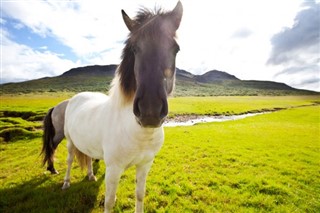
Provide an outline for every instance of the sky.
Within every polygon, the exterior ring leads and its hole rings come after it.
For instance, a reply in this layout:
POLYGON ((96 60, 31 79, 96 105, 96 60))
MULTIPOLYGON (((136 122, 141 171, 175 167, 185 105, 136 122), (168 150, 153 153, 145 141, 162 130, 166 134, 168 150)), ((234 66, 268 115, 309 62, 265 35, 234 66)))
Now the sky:
MULTIPOLYGON (((320 0, 210 0, 181 0, 184 10, 182 21, 177 33, 177 38, 180 48, 176 61, 176 66, 195 74, 202 74, 211 70, 218 70, 227 72, 243 80, 266 80, 286 83, 292 87, 320 91, 320 0)), ((177 0, 119 0, 115 1, 107 0, 54 0, 50 1, 32 0, 1 0, 1 15, 0 19, 1 29, 1 83, 22 81, 59 75, 71 68, 96 64, 100 65, 117 64, 121 63, 121 54, 124 44, 129 32, 122 19, 121 9, 125 10, 130 17, 134 17, 137 11, 142 7, 152 8, 159 7, 170 10, 175 7, 177 0)))

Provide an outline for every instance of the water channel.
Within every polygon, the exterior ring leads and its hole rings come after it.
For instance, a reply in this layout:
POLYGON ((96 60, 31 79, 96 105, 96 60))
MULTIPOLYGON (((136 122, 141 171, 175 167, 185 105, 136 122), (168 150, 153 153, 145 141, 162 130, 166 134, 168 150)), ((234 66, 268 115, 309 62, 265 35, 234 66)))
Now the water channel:
POLYGON ((186 126, 191 126, 199 123, 218 122, 222 122, 236 120, 243 119, 249 117, 255 116, 257 115, 264 114, 267 112, 264 112, 260 113, 250 113, 238 115, 229 115, 209 116, 182 116, 182 118, 178 116, 177 117, 172 119, 168 119, 164 124, 165 127, 169 127, 186 126))

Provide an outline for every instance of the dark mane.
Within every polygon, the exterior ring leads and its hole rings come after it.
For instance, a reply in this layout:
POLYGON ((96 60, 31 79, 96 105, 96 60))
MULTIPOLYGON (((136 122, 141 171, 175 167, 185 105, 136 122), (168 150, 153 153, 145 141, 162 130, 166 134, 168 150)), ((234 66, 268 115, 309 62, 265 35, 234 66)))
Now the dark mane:
POLYGON ((133 97, 134 93, 136 90, 136 82, 134 72, 134 64, 135 60, 134 55, 132 51, 132 47, 128 39, 124 48, 121 56, 122 60, 117 71, 117 73, 119 76, 120 84, 122 91, 126 97, 130 98, 133 97))
POLYGON ((167 30, 163 31, 164 20, 171 12, 165 12, 160 8, 156 8, 152 11, 145 8, 141 8, 134 19, 135 22, 139 23, 139 26, 134 29, 129 35, 125 43, 125 46, 122 52, 122 56, 121 57, 122 61, 119 66, 118 73, 120 80, 121 89, 125 96, 129 99, 133 98, 134 94, 136 90, 136 82, 135 78, 134 69, 135 57, 133 51, 137 39, 142 38, 148 37, 152 39, 159 39, 159 35, 163 35, 167 38, 171 37, 171 40, 175 35, 175 31, 172 35, 173 30, 170 30, 169 26, 167 30))

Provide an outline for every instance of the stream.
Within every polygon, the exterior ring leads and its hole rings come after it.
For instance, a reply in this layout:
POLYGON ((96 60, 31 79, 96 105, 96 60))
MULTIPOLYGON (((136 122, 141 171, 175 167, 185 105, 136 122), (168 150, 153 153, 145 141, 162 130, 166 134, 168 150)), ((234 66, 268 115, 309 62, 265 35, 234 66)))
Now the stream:
POLYGON ((263 112, 259 113, 250 113, 238 115, 225 115, 213 116, 189 115, 177 116, 171 119, 168 119, 164 124, 165 127, 169 127, 186 126, 191 126, 199 123, 216 122, 222 122, 236 120, 242 119, 262 114, 264 114, 267 112, 263 112))

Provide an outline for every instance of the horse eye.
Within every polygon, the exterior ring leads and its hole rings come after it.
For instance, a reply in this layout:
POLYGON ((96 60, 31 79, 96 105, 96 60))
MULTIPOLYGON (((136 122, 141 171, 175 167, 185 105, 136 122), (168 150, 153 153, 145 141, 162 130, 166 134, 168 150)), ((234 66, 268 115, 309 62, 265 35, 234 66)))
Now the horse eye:
POLYGON ((172 70, 169 68, 168 68, 164 70, 164 77, 166 81, 167 79, 168 78, 172 77, 172 70))
POLYGON ((136 46, 132 46, 131 49, 134 54, 138 53, 139 52, 139 48, 136 46))

